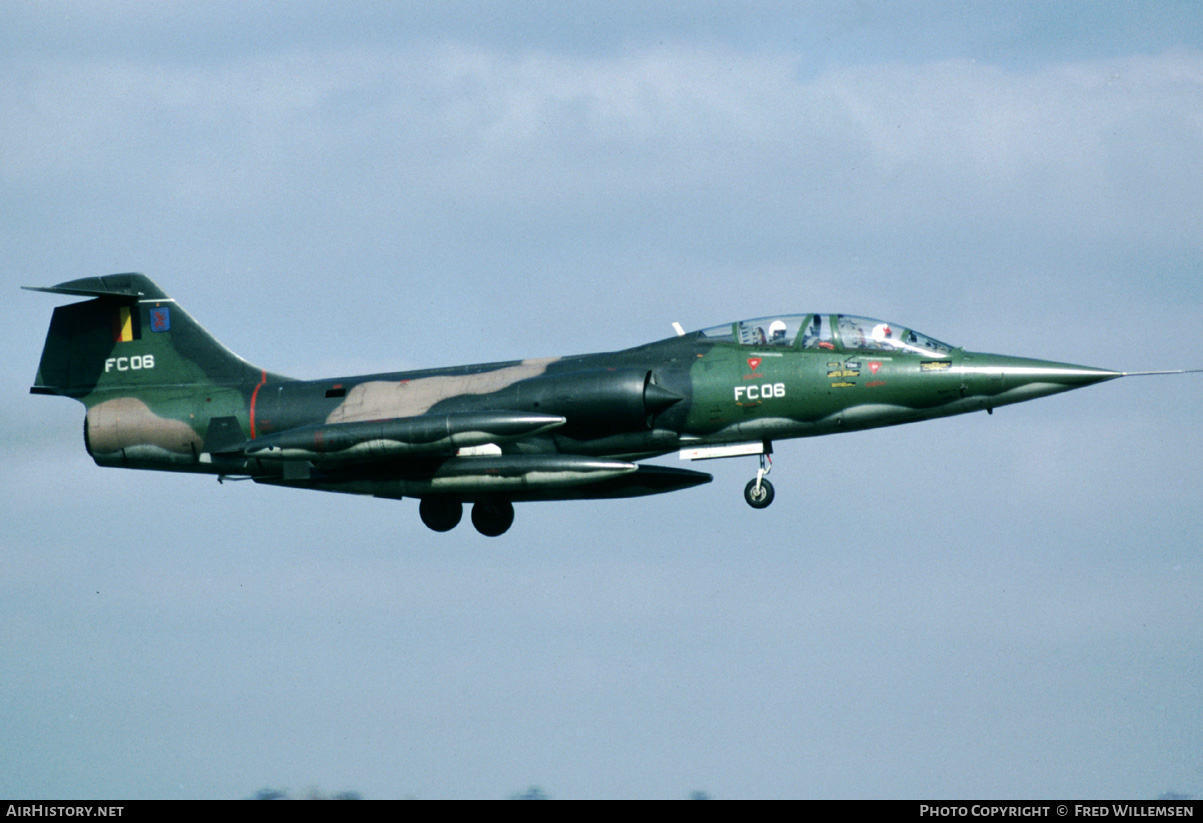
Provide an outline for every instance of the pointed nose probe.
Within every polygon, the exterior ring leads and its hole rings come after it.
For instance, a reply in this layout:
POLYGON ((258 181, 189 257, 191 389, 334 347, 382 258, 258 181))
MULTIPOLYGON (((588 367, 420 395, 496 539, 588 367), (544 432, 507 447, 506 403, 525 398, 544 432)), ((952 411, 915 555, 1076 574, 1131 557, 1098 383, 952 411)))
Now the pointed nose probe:
POLYGON ((1006 388, 1014 388, 1036 384, 1043 384, 1060 389, 1078 388, 1124 376, 1123 372, 1064 363, 1000 355, 985 355, 975 354, 966 357, 961 370, 962 375, 967 378, 1002 384, 1006 388))

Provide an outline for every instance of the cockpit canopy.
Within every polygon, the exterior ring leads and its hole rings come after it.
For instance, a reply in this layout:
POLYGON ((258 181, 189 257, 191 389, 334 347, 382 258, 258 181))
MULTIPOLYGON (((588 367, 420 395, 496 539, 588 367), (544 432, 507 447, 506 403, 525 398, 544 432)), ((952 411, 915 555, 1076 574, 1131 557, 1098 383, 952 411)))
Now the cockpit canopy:
POLYGON ((895 324, 870 318, 838 314, 802 314, 773 316, 742 321, 702 330, 699 335, 715 342, 730 342, 745 346, 793 349, 819 349, 876 352, 888 351, 911 352, 929 357, 946 357, 954 347, 895 324))

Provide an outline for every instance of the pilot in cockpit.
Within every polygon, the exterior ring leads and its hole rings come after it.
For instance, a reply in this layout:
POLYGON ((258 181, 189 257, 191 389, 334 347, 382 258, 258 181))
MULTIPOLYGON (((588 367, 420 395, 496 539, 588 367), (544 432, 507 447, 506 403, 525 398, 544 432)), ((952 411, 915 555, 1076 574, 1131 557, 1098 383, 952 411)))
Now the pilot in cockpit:
POLYGON ((810 348, 815 346, 818 342, 820 329, 820 320, 816 314, 811 325, 805 328, 803 335, 801 344, 803 348, 810 348))
POLYGON ((768 344, 773 345, 781 346, 786 344, 787 327, 784 321, 779 319, 774 321, 769 325, 768 344))

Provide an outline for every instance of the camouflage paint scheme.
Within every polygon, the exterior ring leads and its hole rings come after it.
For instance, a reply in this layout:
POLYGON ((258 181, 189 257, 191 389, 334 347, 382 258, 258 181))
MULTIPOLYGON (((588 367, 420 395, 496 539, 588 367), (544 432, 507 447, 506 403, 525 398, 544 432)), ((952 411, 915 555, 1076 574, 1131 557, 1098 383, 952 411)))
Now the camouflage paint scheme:
POLYGON ((148 278, 136 273, 78 279, 39 290, 91 299, 56 308, 32 393, 71 396, 86 405, 85 444, 100 466, 199 472, 295 487, 397 498, 418 496, 423 522, 441 532, 459 523, 464 502, 473 503, 473 522, 483 534, 498 535, 511 525, 514 501, 625 497, 671 491, 711 481, 706 473, 632 462, 677 451, 692 459, 759 454, 762 468, 744 491, 750 505, 760 508, 773 501, 765 464, 775 439, 830 434, 986 410, 1121 377, 1123 373, 1023 358, 965 352, 890 323, 843 315, 785 315, 728 324, 616 352, 309 381, 294 380, 253 366, 223 347, 148 278))

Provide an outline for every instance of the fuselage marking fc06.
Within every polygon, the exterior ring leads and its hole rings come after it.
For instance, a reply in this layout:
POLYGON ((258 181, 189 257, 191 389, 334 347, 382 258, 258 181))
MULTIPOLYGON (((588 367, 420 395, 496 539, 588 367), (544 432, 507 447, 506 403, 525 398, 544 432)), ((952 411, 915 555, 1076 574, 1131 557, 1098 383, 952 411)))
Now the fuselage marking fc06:
POLYGON ((785 397, 786 393, 785 383, 778 383, 755 385, 742 385, 734 387, 734 398, 736 403, 741 402, 741 395, 747 400, 751 401, 785 397))

